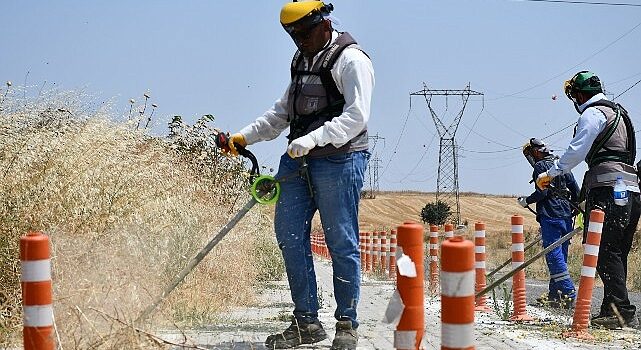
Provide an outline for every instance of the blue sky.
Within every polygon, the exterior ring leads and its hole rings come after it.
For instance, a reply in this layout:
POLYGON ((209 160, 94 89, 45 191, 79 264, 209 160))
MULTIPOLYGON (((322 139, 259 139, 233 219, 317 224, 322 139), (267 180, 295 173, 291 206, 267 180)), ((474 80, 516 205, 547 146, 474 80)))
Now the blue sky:
MULTIPOLYGON (((377 74, 369 131, 386 139, 378 143, 374 152, 381 160, 381 189, 435 190, 438 159, 438 138, 424 99, 408 97, 410 92, 421 90, 424 82, 432 89, 463 89, 469 81, 472 89, 485 93, 483 110, 480 98, 470 99, 457 134, 457 143, 462 147, 459 160, 459 182, 461 191, 508 194, 528 194, 532 188, 528 181, 532 170, 517 149, 530 137, 544 137, 574 122, 578 116, 562 91, 563 82, 579 70, 588 69, 598 73, 607 90, 616 96, 641 78, 641 7, 596 6, 501 0, 381 1, 336 0, 334 15, 343 22, 337 29, 351 32, 371 57, 377 74)), ((130 97, 139 100, 147 90, 158 107, 152 133, 163 134, 172 115, 182 115, 187 121, 206 113, 216 115, 216 126, 234 132, 257 118, 283 93, 289 79, 289 63, 295 47, 277 20, 282 1, 55 1, 9 1, 0 4, 0 19, 2 34, 0 57, 0 80, 11 80, 16 85, 26 85, 34 96, 43 85, 68 90, 82 89, 102 100, 114 100, 118 110, 126 114, 130 97)), ((275 167, 286 146, 285 132, 280 138, 251 147, 263 165, 275 167)), ((641 131, 641 83, 616 99, 629 110, 637 127, 641 131)), ((460 109, 460 100, 450 97, 446 112, 444 100, 435 97, 433 106, 447 124, 460 109)), ((556 149, 564 149, 571 138, 571 128, 546 139, 556 149)), ((585 168, 581 166, 574 171, 579 181, 585 168)))

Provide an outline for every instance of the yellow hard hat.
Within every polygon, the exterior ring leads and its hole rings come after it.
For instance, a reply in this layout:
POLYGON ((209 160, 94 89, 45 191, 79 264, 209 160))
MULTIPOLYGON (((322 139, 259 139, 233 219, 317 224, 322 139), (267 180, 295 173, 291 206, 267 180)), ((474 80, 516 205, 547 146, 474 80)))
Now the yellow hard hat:
POLYGON ((290 2, 285 4, 281 10, 280 15, 280 21, 282 25, 290 25, 295 22, 305 17, 311 13, 315 11, 320 11, 326 5, 321 1, 304 1, 302 2, 290 2))

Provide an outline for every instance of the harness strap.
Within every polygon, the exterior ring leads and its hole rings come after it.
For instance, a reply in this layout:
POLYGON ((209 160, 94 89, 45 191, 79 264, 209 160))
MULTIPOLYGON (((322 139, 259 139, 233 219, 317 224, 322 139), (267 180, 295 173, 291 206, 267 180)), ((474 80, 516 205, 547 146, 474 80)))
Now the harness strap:
POLYGON ((633 126, 626 110, 619 104, 606 100, 599 100, 589 106, 590 107, 602 106, 612 109, 616 114, 615 120, 609 125, 605 134, 597 139, 586 156, 586 161, 590 168, 598 164, 609 161, 622 162, 629 165, 633 165, 634 160, 636 156, 636 143, 633 126), (627 150, 623 151, 611 150, 604 146, 610 139, 617 129, 622 119, 624 123, 626 131, 627 141, 627 150))

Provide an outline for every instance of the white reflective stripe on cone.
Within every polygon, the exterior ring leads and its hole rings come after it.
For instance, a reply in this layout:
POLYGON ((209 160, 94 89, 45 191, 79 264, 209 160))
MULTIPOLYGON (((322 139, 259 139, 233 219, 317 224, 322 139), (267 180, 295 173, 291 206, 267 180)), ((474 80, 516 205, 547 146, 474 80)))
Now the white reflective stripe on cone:
POLYGON ((53 325, 53 309, 51 304, 47 305, 23 306, 24 313, 23 318, 25 328, 26 327, 44 327, 53 325))
POLYGON ((485 253, 486 251, 484 244, 483 246, 475 246, 475 253, 485 253))
POLYGON ((438 249, 438 245, 436 244, 430 244, 429 247, 431 249, 436 250, 438 249))
POLYGON ((431 261, 438 261, 438 260, 437 256, 431 256, 431 261))
POLYGON ((442 323, 441 327, 442 327, 441 333, 442 335, 441 344, 443 347, 454 348, 466 348, 474 346, 474 323, 464 324, 452 324, 442 323))
POLYGON ((453 272, 441 271, 440 279, 441 287, 441 294, 448 297, 466 297, 474 295, 475 279, 475 270, 464 272, 453 272))
POLYGON ((522 265, 525 262, 512 262, 512 269, 514 269, 522 265))
POLYGON ((512 243, 512 251, 515 252, 520 251, 524 251, 524 243, 512 243))
POLYGON ((445 237, 448 238, 452 238, 454 236, 454 232, 452 231, 446 231, 445 233, 445 237))
POLYGON ((394 330, 394 348, 399 349, 416 349, 416 339, 417 331, 413 330, 408 331, 404 331, 394 330))
POLYGON ((43 259, 41 260, 35 260, 31 261, 27 260, 21 260, 21 282, 32 282, 51 281, 51 272, 50 259, 43 259))
POLYGON ((595 245, 588 244, 584 244, 584 254, 595 256, 598 256, 599 252, 599 246, 595 245))
POLYGON ((480 269, 483 268, 483 270, 486 266, 486 264, 484 260, 482 261, 476 261, 475 263, 475 267, 476 269, 480 269))
POLYGON ((603 224, 604 223, 596 222, 589 222, 588 231, 591 232, 596 233, 600 233, 602 232, 603 224))
POLYGON ((523 233, 523 225, 512 225, 511 227, 512 233, 523 233))
POLYGON ((582 266, 581 271, 581 276, 589 277, 594 278, 596 274, 596 268, 594 267, 582 266))
POLYGON ((475 231, 475 237, 477 238, 481 238, 485 237, 485 231, 475 231))

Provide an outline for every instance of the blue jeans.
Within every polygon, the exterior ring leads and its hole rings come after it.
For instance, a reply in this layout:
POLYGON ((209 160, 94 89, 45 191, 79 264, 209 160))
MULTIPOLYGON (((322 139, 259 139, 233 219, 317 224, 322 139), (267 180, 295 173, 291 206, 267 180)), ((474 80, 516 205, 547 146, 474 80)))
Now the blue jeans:
MULTIPOLYGON (((568 252, 570 241, 568 240, 558 247, 548 253, 545 257, 550 275, 549 290, 549 300, 557 300, 561 297, 567 297, 575 299, 576 293, 573 282, 569 274, 567 266, 568 252)), ((566 234, 572 231, 572 218, 555 218, 541 216, 540 221, 543 247, 545 248, 552 244, 566 234)))
POLYGON ((277 240, 283 256, 292 298, 295 306, 294 315, 299 321, 310 323, 318 319, 318 302, 317 287, 310 242, 311 223, 315 212, 319 211, 326 242, 332 259, 334 293, 337 304, 334 316, 338 320, 351 320, 354 328, 358 326, 356 310, 359 298, 361 277, 359 243, 358 208, 369 152, 365 151, 348 153, 319 158, 308 158, 307 163, 313 191, 313 198, 310 194, 307 182, 303 176, 290 176, 297 173, 301 163, 285 154, 281 158, 277 178, 286 177, 281 184, 281 194, 275 208, 275 231, 277 240))

